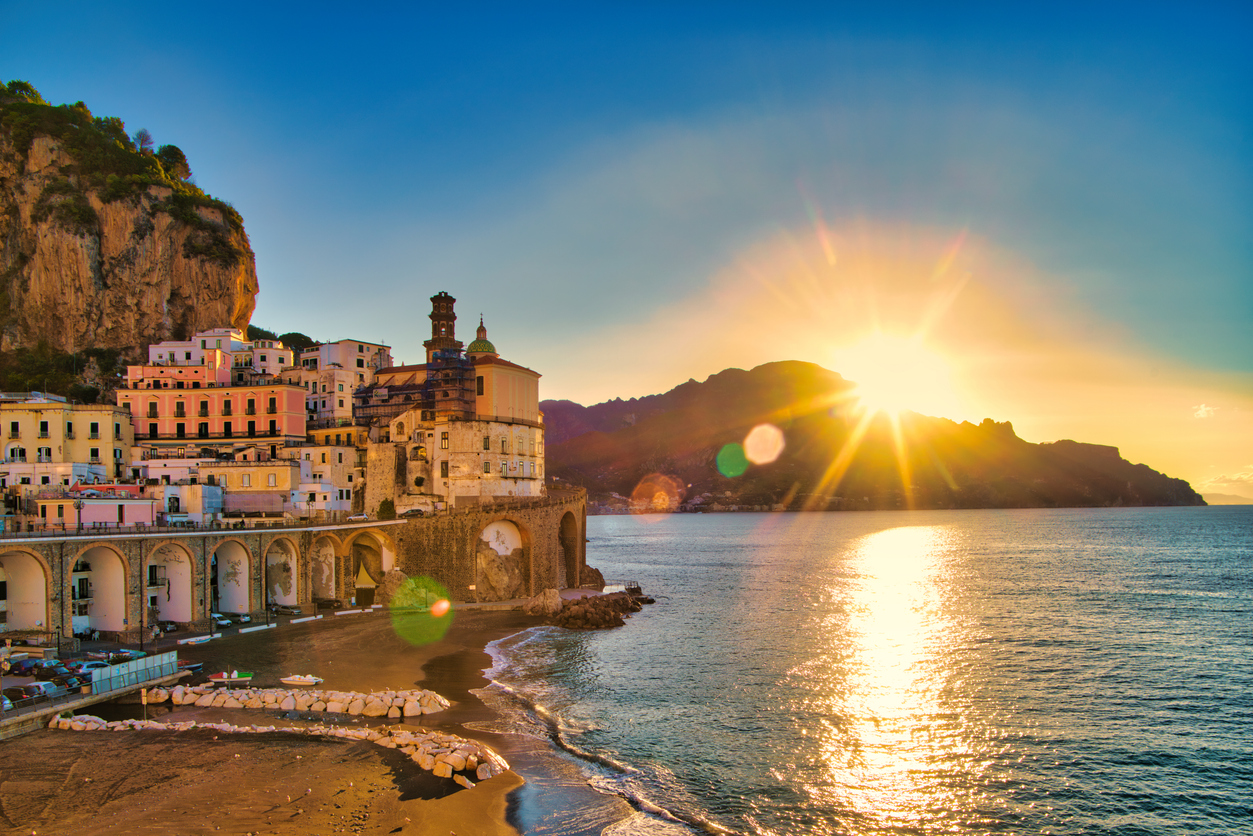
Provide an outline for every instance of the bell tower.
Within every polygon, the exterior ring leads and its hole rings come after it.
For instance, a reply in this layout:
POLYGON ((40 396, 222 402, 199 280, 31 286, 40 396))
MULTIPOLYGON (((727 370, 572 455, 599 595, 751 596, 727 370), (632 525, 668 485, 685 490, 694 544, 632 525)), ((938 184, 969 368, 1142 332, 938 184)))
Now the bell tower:
POLYGON ((436 352, 452 350, 460 351, 464 345, 455 339, 455 325, 456 317, 454 309, 456 299, 443 290, 431 298, 432 308, 430 315, 432 326, 431 339, 423 343, 427 353, 427 363, 432 363, 436 352))

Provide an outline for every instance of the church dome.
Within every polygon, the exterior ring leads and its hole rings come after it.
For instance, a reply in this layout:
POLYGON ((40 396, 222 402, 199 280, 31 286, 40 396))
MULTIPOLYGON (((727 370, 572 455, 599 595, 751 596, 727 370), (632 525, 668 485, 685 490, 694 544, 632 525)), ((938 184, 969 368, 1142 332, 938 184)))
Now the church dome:
POLYGON ((487 333, 481 317, 479 326, 476 333, 476 339, 467 346, 466 351, 467 354, 489 354, 496 355, 497 352, 494 346, 487 338, 487 333))

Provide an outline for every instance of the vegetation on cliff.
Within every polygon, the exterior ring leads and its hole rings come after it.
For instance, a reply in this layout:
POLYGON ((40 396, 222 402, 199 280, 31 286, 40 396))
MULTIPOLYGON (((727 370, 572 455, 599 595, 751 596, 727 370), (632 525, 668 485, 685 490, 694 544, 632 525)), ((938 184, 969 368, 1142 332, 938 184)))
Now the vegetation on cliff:
POLYGON ((613 493, 652 502, 659 492, 669 499, 688 502, 703 496, 703 505, 781 506, 797 509, 979 508, 994 507, 1082 507, 1120 505, 1198 505, 1204 502, 1187 483, 1123 459, 1116 448, 1068 441, 1034 445, 1017 437, 1010 424, 985 420, 977 425, 906 412, 897 427, 884 415, 864 423, 852 397, 853 383, 811 363, 785 362, 764 365, 749 371, 730 368, 701 383, 690 381, 665 394, 627 401, 617 400, 587 408, 568 402, 544 401, 548 474, 587 487, 594 497, 613 493), (751 465, 737 446, 758 424, 771 424, 781 429, 785 445, 776 460, 751 465))
POLYGON ((0 132, 17 155, 25 162, 38 135, 56 138, 74 161, 61 169, 62 176, 47 185, 38 199, 39 220, 52 216, 65 230, 84 235, 99 230, 99 220, 85 195, 93 191, 103 203, 126 201, 135 203, 152 185, 170 190, 169 197, 153 206, 201 232, 184 244, 188 257, 197 256, 228 264, 240 263, 250 255, 236 244, 236 240, 199 214, 198 207, 216 209, 234 231, 243 232, 243 219, 230 204, 208 195, 191 181, 191 170, 184 153, 175 145, 162 145, 153 153, 149 133, 143 128, 133 138, 127 134, 123 121, 116 117, 95 117, 83 102, 52 107, 28 82, 14 80, 0 88, 0 132))

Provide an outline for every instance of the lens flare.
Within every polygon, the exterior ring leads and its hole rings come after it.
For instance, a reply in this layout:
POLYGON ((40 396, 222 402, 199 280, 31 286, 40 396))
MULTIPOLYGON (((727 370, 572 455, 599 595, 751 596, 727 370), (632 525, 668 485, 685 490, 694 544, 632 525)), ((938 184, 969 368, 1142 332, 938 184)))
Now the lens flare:
POLYGON ((659 473, 652 473, 642 478, 631 494, 631 509, 633 513, 647 514, 677 510, 685 498, 686 486, 684 482, 675 477, 659 473))
POLYGON ((442 639, 452 622, 455 615, 448 597, 448 590, 433 579, 425 576, 405 579, 388 604, 393 627, 397 635, 413 645, 426 645, 442 639))
POLYGON ((723 446, 716 457, 716 465, 719 472, 725 477, 732 478, 742 475, 747 469, 749 463, 742 445, 732 442, 723 446))
POLYGON ((784 434, 781 429, 771 424, 760 424, 753 428, 746 437, 743 445, 746 458, 753 464, 762 465, 770 463, 776 460, 782 452, 785 446, 784 434))

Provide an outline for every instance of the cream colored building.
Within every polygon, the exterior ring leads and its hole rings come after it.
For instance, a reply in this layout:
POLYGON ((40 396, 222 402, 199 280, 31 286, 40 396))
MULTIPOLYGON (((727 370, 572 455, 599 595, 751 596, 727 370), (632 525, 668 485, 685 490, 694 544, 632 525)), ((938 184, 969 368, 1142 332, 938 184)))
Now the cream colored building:
POLYGON ((71 404, 59 396, 32 394, 0 395, 0 428, 4 444, 4 458, 0 466, 0 488, 11 489, 26 486, 71 485, 76 482, 98 483, 128 476, 129 454, 134 441, 134 432, 129 413, 118 407, 105 404, 71 404))

